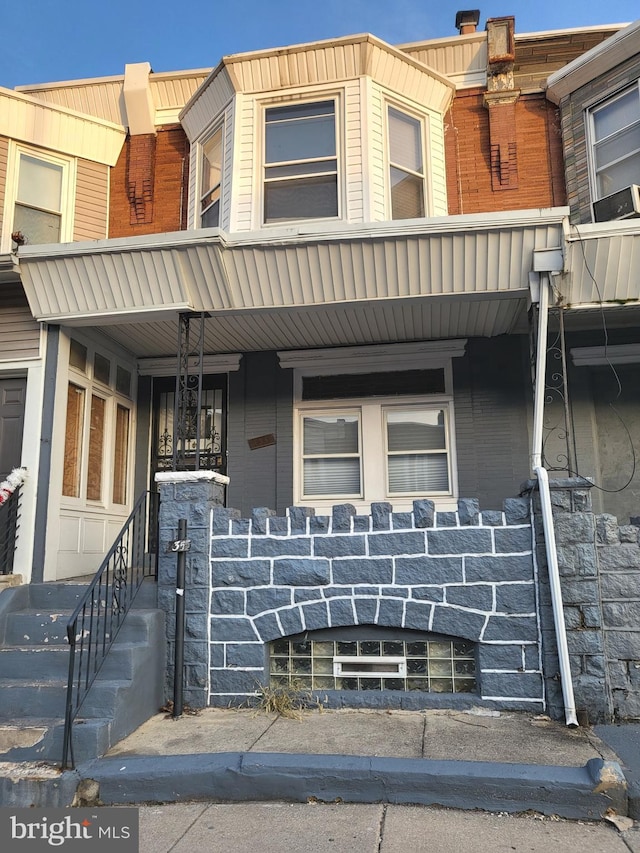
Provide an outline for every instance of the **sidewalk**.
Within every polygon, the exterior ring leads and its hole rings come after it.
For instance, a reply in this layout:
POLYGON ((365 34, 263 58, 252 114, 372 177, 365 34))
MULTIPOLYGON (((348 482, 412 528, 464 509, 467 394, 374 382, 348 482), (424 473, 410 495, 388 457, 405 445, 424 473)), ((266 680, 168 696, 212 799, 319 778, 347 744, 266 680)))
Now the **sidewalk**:
POLYGON ((579 820, 598 820, 609 812, 635 815, 628 802, 627 782, 615 752, 590 729, 570 729, 545 717, 480 709, 461 711, 310 710, 293 719, 262 711, 210 708, 174 719, 168 714, 158 714, 102 757, 61 774, 53 767, 12 765, 4 769, 0 801, 5 805, 51 806, 205 802, 210 803, 344 803, 438 806, 509 813, 534 812, 579 820))
POLYGON ((622 815, 627 811, 626 783, 614 752, 589 729, 569 729, 546 718, 519 713, 432 711, 417 712, 360 710, 306 711, 297 720, 254 710, 211 709, 176 719, 164 714, 157 715, 95 763, 79 768, 83 777, 95 780, 100 785, 100 800, 105 803, 206 801, 213 802, 269 801, 421 804, 511 812, 533 811, 578 819, 599 819, 609 808, 622 815))
POLYGON ((518 816, 457 811, 430 807, 382 805, 260 803, 220 804, 191 803, 140 808, 140 853, 193 853, 200 850, 209 853, 249 852, 272 853, 419 853, 508 853, 515 851, 533 853, 640 853, 640 833, 637 826, 621 833, 610 824, 567 821, 530 815, 518 816))

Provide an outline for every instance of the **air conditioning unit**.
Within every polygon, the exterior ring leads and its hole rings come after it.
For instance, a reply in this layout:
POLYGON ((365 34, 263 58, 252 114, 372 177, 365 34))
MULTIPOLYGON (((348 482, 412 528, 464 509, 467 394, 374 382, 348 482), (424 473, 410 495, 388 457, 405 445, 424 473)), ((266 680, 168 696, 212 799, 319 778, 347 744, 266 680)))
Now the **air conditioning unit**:
POLYGON ((624 219, 636 217, 640 217, 640 186, 635 183, 627 187, 601 199, 593 203, 594 218, 596 222, 600 222, 624 219))

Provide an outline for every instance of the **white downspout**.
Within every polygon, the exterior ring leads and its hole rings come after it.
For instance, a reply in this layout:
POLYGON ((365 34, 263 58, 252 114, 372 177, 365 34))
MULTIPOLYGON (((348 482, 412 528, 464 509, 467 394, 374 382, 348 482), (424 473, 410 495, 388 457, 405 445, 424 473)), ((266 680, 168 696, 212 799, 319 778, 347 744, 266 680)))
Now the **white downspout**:
POLYGON ((566 726, 578 726, 572 680, 563 605, 548 475, 547 471, 542 464, 543 428, 549 298, 550 284, 548 271, 540 271, 539 284, 539 309, 534 400, 534 416, 531 467, 538 480, 553 613, 559 660, 566 726))

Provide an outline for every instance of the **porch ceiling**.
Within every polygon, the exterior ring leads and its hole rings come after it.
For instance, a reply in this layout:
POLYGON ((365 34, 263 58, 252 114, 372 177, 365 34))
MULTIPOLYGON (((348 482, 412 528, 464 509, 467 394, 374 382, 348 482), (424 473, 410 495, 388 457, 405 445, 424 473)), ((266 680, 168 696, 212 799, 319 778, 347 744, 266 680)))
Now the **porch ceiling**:
POLYGON ((279 349, 498 334, 515 330, 528 298, 528 278, 534 250, 561 246, 564 208, 542 211, 528 211, 343 227, 338 231, 312 225, 232 235, 214 229, 60 246, 22 247, 19 252, 20 273, 31 308, 37 320, 72 325, 98 325, 138 355, 157 356, 175 351, 176 313, 187 310, 208 312, 206 348, 213 352, 279 349))

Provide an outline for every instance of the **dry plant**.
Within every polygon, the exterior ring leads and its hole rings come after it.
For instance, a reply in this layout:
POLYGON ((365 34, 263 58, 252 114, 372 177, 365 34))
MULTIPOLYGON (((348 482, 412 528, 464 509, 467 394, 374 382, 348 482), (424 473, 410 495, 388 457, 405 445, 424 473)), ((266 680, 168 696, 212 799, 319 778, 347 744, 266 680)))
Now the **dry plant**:
POLYGON ((258 690, 259 710, 268 713, 275 713, 283 717, 293 719, 302 719, 304 712, 311 709, 323 709, 323 702, 310 691, 302 688, 300 684, 294 681, 290 684, 270 685, 258 684, 258 690))

